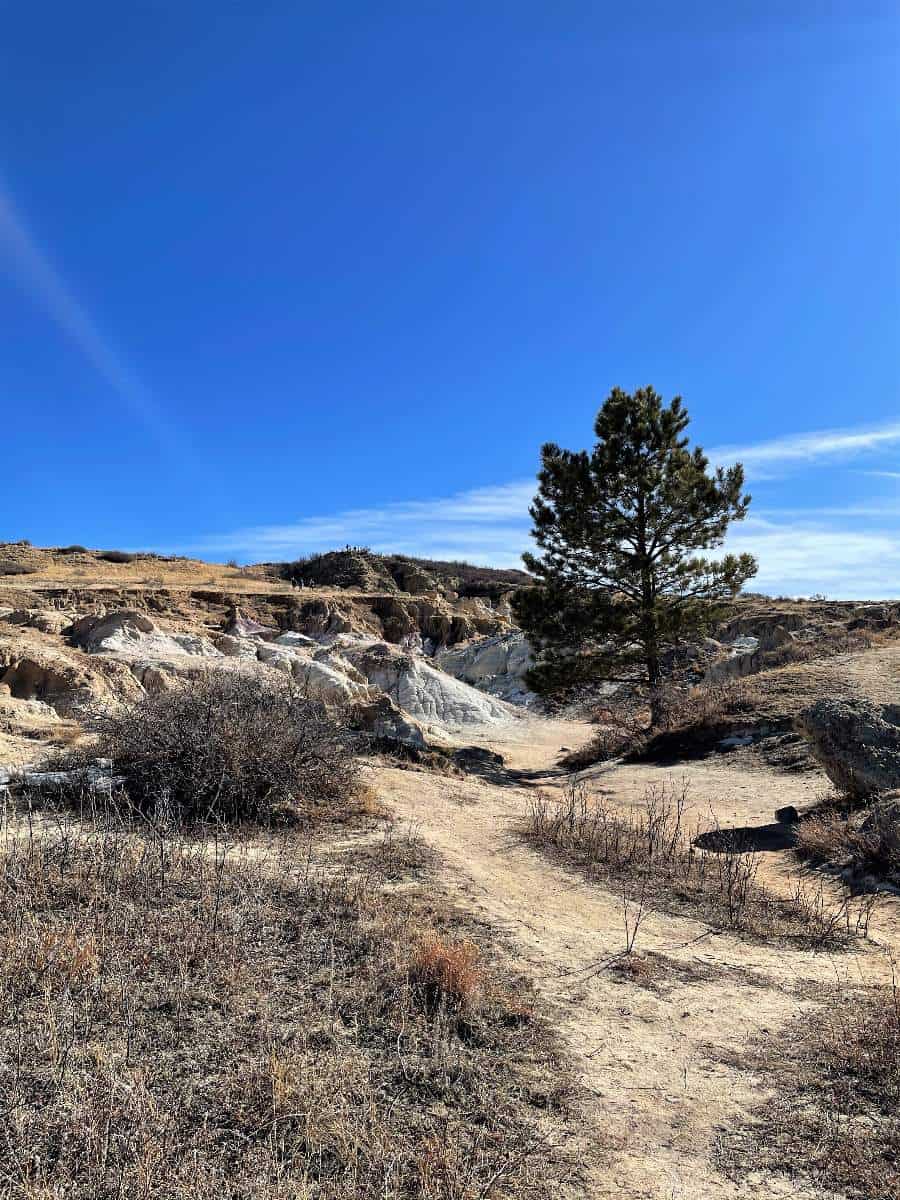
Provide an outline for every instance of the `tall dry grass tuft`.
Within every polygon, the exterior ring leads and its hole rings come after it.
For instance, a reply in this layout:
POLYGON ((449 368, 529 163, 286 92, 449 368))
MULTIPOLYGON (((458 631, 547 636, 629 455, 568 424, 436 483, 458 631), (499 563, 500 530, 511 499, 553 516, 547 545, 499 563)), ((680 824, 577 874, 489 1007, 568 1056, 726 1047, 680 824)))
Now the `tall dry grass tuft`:
POLYGON ((415 989, 422 997, 427 1009, 432 1012, 442 1010, 460 1013, 470 1011, 473 1007, 482 983, 478 947, 468 939, 453 943, 434 931, 421 939, 414 951, 410 967, 410 977, 415 989))

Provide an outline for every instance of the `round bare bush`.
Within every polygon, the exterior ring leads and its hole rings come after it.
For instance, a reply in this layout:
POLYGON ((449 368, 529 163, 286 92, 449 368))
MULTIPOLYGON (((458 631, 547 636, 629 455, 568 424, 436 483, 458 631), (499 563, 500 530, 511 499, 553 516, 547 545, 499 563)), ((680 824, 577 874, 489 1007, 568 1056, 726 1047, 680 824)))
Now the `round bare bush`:
POLYGON ((167 691, 145 695, 112 709, 94 713, 90 723, 99 735, 95 753, 111 760, 115 773, 124 777, 130 802, 143 813, 166 816, 181 823, 219 821, 268 821, 347 808, 359 784, 351 738, 322 705, 302 695, 291 681, 227 672, 209 672, 167 691))

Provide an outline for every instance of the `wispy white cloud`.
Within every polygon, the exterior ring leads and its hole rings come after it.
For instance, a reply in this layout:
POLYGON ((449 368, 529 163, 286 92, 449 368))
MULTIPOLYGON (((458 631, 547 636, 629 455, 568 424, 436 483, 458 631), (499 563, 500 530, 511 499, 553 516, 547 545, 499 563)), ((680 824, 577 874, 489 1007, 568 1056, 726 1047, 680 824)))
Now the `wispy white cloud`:
POLYGON ((712 462, 727 464, 737 461, 742 462, 749 473, 753 474, 762 469, 792 464, 811 465, 821 462, 830 463, 881 450, 900 444, 900 421, 873 427, 822 430, 779 437, 756 443, 719 446, 707 451, 712 462))
POLYGON ((834 598, 873 599, 900 597, 900 530, 882 527, 848 529, 809 519, 775 521, 761 517, 748 517, 743 523, 731 529, 724 549, 735 553, 748 552, 757 557, 760 572, 749 586, 753 589, 772 594, 805 595, 820 591, 834 598))
POLYGON ((4 187, 0 183, 0 262, 5 261, 26 292, 41 306, 62 331, 78 348, 88 362, 143 423, 156 442, 173 456, 178 456, 175 432, 146 387, 116 352, 86 309, 77 299, 29 229, 4 187))
POLYGON ((438 558, 465 559, 502 566, 519 566, 521 553, 530 544, 528 508, 536 486, 529 480, 461 492, 447 498, 390 503, 380 507, 343 510, 330 515, 307 517, 292 523, 250 527, 227 534, 211 536, 179 548, 181 552, 240 556, 245 559, 279 560, 347 545, 366 545, 379 552, 394 552, 438 558))

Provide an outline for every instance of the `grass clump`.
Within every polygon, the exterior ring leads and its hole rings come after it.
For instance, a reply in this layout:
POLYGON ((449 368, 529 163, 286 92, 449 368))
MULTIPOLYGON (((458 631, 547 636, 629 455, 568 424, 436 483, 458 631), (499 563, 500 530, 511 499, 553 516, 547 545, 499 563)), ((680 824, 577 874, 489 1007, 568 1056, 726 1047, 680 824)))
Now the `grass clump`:
POLYGON ((856 875, 870 875, 880 879, 897 880, 900 876, 900 837, 898 831, 900 808, 897 801, 876 801, 863 811, 852 811, 830 805, 803 817, 797 828, 797 852, 801 857, 847 870, 856 875))
POLYGON ((449 941, 439 933, 432 931, 421 939, 413 954, 410 971, 410 980, 430 1012, 442 1009, 461 1013, 470 1010, 475 1003, 481 984, 478 947, 468 939, 456 942, 449 941))
MULTIPOLYGON (((124 780, 129 803, 142 814, 182 823, 259 821, 267 822, 346 811, 358 788, 359 780, 352 742, 346 732, 321 704, 305 697, 289 678, 271 680, 237 672, 213 671, 167 691, 142 695, 110 709, 94 711, 89 722, 97 737, 89 756, 110 759, 114 772, 124 780)), ((89 761, 85 750, 76 750, 61 759, 59 766, 79 767, 89 761)))
POLYGON ((140 839, 126 828, 99 823, 33 827, 27 835, 8 834, 0 851, 0 1087, 5 1117, 0 1193, 6 1200, 210 1200, 362 1200, 375 1195, 400 1200, 475 1200, 476 1196, 539 1197, 555 1193, 568 1168, 558 1147, 569 1135, 559 1057, 546 1026, 515 1008, 487 985, 495 972, 508 988, 511 978, 488 944, 460 952, 468 932, 460 919, 415 896, 388 895, 375 872, 317 871, 291 836, 262 850, 168 835, 140 839), (448 965, 461 953, 460 966, 475 956, 485 987, 468 991, 465 974, 448 965), (449 950, 445 968, 435 949, 440 938, 449 950), (456 1002, 466 995, 464 1022, 456 1002))
POLYGON ((860 991, 841 986, 821 1010, 798 1019, 782 1037, 757 1044, 740 1064, 761 1076, 775 1097, 754 1115, 753 1124, 723 1137, 718 1156, 731 1175, 766 1169, 810 1181, 824 1192, 861 1200, 900 1200, 900 994, 895 981, 860 991))
POLYGON ((640 806, 623 813, 608 807, 601 797, 591 797, 585 784, 573 780, 558 803, 542 792, 532 800, 524 831, 531 843, 578 866, 589 876, 635 889, 644 904, 698 916, 718 928, 734 930, 764 939, 781 939, 819 947, 838 948, 866 933, 873 903, 871 898, 855 904, 848 897, 830 904, 820 883, 817 887, 798 882, 791 897, 776 896, 758 882, 759 853, 735 846, 728 852, 701 852, 693 842, 699 831, 686 829, 687 785, 650 785, 640 806))

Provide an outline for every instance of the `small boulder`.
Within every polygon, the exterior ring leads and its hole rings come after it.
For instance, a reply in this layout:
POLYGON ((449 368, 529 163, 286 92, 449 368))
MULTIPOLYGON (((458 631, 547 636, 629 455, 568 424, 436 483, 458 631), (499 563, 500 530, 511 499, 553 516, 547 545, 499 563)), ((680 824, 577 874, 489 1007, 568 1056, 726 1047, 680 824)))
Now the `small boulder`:
POLYGON ((376 738, 394 742, 422 751, 427 747, 424 734, 420 726, 405 713, 385 694, 372 701, 358 705, 354 708, 352 716, 354 727, 369 732, 376 738))

